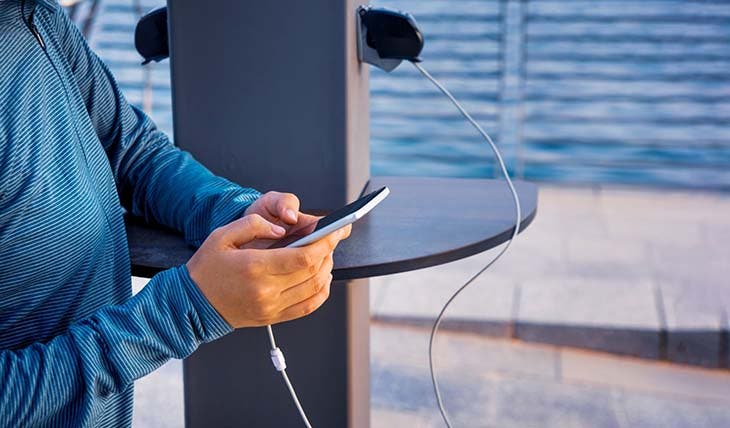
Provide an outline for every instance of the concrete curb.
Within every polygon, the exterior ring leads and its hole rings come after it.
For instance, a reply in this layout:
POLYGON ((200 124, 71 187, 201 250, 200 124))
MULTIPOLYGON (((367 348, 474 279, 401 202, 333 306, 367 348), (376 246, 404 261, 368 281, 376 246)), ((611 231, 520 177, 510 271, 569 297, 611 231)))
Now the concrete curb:
MULTIPOLYGON (((608 326, 604 327, 491 320, 455 319, 451 318, 441 322, 440 330, 472 333, 485 336, 510 339, 605 352, 615 354, 709 368, 730 369, 730 332, 726 329, 716 330, 706 329, 669 331, 665 329, 658 330, 622 328, 608 326)), ((410 317, 381 315, 371 315, 371 321, 385 324, 431 328, 434 322, 433 318, 410 317)))

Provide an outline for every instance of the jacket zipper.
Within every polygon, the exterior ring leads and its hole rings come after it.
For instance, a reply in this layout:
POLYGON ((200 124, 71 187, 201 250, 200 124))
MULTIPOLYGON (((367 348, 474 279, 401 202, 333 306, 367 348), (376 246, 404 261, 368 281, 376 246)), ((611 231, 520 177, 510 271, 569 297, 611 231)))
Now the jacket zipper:
POLYGON ((35 24, 31 21, 28 27, 40 46, 44 51, 46 50, 46 46, 44 41, 35 24))
POLYGON ((44 41, 34 22, 34 14, 35 10, 33 10, 30 15, 26 22, 24 16, 21 17, 25 22, 26 26, 34 37, 42 49, 46 52, 46 46, 44 41))

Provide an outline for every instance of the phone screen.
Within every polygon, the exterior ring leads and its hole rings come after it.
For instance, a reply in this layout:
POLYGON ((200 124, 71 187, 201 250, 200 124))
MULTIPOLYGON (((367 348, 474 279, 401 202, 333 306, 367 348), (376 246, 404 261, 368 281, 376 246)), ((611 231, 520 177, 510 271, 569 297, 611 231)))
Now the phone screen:
POLYGON ((310 234, 356 212, 376 197, 379 193, 383 191, 384 187, 369 194, 337 210, 322 218, 315 223, 303 226, 295 230, 290 231, 288 235, 273 244, 267 248, 280 248, 285 247, 310 234))

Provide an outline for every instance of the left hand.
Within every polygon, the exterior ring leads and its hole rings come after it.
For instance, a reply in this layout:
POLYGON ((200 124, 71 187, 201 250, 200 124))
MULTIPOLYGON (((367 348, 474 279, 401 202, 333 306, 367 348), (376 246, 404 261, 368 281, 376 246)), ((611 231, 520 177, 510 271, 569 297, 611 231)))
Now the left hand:
MULTIPOLYGON (((300 205, 300 201, 294 194, 271 191, 263 195, 247 208, 244 215, 257 214, 270 222, 284 227, 288 234, 291 230, 311 224, 317 221, 320 217, 304 214, 299 211, 300 205)), ((275 241, 272 240, 259 240, 246 245, 247 247, 260 248, 265 248, 275 241)))

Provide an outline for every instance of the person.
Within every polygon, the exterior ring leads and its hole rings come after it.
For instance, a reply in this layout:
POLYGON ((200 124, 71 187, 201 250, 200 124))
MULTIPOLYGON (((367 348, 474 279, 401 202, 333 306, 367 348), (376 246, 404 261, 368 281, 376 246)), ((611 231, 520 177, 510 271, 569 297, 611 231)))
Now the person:
POLYGON ((325 302, 330 289, 333 249, 350 233, 349 226, 303 248, 262 249, 267 242, 316 219, 299 211, 299 200, 292 194, 271 192, 264 195, 214 175, 186 153, 176 148, 145 114, 127 103, 108 68, 88 47, 79 31, 54 0, 0 0, 0 275, 0 427, 64 426, 115 427, 131 425, 133 382, 173 358, 186 358, 202 343, 215 340, 237 328, 268 325, 308 315, 325 302), (181 231, 188 243, 200 247, 187 264, 158 273, 136 296, 131 296, 130 262, 123 218, 123 210, 181 231))

